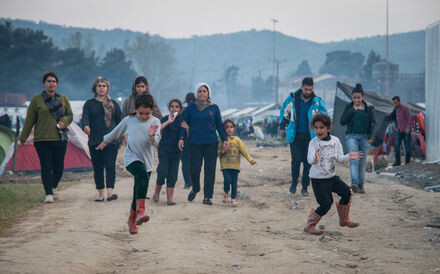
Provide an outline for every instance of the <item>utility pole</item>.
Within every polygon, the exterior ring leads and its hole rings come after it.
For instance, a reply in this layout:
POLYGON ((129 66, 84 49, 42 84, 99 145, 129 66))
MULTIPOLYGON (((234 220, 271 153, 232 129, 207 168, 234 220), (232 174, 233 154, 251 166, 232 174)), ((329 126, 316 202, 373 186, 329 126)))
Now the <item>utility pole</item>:
POLYGON ((386 69, 385 80, 386 94, 390 95, 390 86, 389 79, 390 81, 389 68, 389 0, 386 0, 386 69))
POLYGON ((278 66, 275 55, 275 24, 279 22, 278 20, 272 18, 271 20, 273 24, 273 56, 272 60, 273 66, 273 81, 272 85, 273 89, 273 93, 275 94, 275 104, 278 104, 278 88, 277 90, 278 81, 276 77, 275 76, 277 73, 277 68, 278 66))

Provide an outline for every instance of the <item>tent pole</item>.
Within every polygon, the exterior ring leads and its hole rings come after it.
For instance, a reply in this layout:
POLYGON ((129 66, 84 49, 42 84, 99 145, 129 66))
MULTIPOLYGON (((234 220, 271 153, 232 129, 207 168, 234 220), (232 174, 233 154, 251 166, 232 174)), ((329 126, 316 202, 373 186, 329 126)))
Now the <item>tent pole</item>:
POLYGON ((15 136, 14 147, 13 160, 11 170, 12 168, 12 172, 15 172, 16 163, 17 151, 18 143, 18 139, 20 132, 20 121, 18 115, 16 117, 16 132, 15 136))

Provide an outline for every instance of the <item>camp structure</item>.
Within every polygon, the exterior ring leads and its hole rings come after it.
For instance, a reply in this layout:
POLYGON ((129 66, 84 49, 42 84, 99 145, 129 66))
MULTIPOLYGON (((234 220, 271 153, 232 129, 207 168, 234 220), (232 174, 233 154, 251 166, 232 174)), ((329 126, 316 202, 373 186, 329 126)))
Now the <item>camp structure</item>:
MULTIPOLYGON (((88 139, 87 135, 83 132, 79 126, 74 123, 71 123, 68 128, 68 141, 64 164, 65 171, 83 171, 92 169, 92 165, 88 145, 87 143, 88 139)), ((16 152, 15 169, 13 172, 29 173, 38 173, 41 169, 39 158, 33 144, 33 131, 30 136, 24 144, 18 144, 16 152)), ((14 155, 14 146, 15 132, 6 128, 0 128, 0 146, 3 150, 5 155, 2 160, 0 168, 0 174, 3 174, 8 171, 12 171, 14 155)))
MULTIPOLYGON (((387 96, 376 93, 376 92, 364 90, 364 101, 374 106, 376 119, 376 127, 377 133, 373 145, 376 146, 382 144, 384 134, 388 123, 385 119, 385 116, 390 114, 394 110, 394 106, 392 104, 392 97, 387 96)), ((337 90, 335 95, 333 119, 333 125, 332 134, 339 138, 346 152, 345 145, 345 136, 346 126, 341 126, 340 120, 346 104, 351 102, 351 96, 353 87, 337 81, 336 88, 337 90)), ((411 115, 426 111, 424 108, 416 104, 402 101, 402 104, 408 107, 411 115)))

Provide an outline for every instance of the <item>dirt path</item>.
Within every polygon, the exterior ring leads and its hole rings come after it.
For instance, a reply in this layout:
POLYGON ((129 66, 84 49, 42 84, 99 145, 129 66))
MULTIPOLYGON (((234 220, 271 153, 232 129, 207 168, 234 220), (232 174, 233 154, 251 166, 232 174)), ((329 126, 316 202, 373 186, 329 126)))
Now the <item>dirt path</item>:
MULTIPOLYGON (((362 224, 358 229, 339 228, 336 210, 334 206, 320 223, 325 226, 325 235, 320 237, 305 234, 302 230, 310 208, 317 206, 312 193, 309 197, 293 196, 286 193, 289 185, 290 165, 288 148, 258 148, 248 142, 249 151, 259 163, 253 168, 244 161, 239 179, 240 205, 236 210, 222 205, 222 173, 217 174, 213 207, 201 205, 202 195, 198 195, 193 203, 186 201, 188 190, 184 190, 180 175, 175 194, 176 207, 164 206, 164 194, 158 205, 148 200, 147 207, 151 221, 139 227, 139 235, 128 235, 126 222, 131 196, 132 178, 119 178, 116 185, 119 198, 116 202, 94 203, 95 192, 91 177, 61 193, 61 200, 55 204, 42 206, 31 211, 0 238, 0 273, 109 273, 113 272, 168 273, 360 273, 427 273, 440 271, 440 229, 426 226, 440 216, 440 193, 430 193, 397 184, 394 179, 367 174, 366 195, 355 195, 352 207, 352 218, 362 224)), ((348 182, 348 169, 340 165, 339 173, 344 180, 348 182)), ((155 184, 155 172, 149 190, 149 197, 155 184)))

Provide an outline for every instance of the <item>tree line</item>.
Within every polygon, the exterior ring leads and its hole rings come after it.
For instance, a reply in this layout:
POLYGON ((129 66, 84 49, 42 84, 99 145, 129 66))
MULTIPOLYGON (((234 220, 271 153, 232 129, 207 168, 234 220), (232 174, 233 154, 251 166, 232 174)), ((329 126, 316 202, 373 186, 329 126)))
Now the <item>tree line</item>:
POLYGON ((114 48, 98 55, 103 57, 99 58, 93 49, 93 40, 89 37, 84 37, 79 31, 62 41, 66 47, 62 49, 55 46, 51 38, 45 35, 43 31, 38 31, 22 28, 14 28, 11 23, 6 21, 4 24, 0 24, 0 82, 0 92, 23 93, 29 99, 34 95, 42 91, 41 77, 45 71, 54 71, 60 76, 59 91, 72 99, 85 99, 91 97, 91 86, 93 81, 98 75, 110 79, 110 95, 114 97, 119 96, 128 96, 131 91, 132 82, 137 75, 145 75, 150 82, 150 87, 158 101, 167 100, 172 96, 176 96, 176 88, 179 84, 179 77, 175 77, 176 73, 174 52, 171 46, 162 39, 146 34, 138 37, 135 41, 126 40, 124 49, 114 48))

